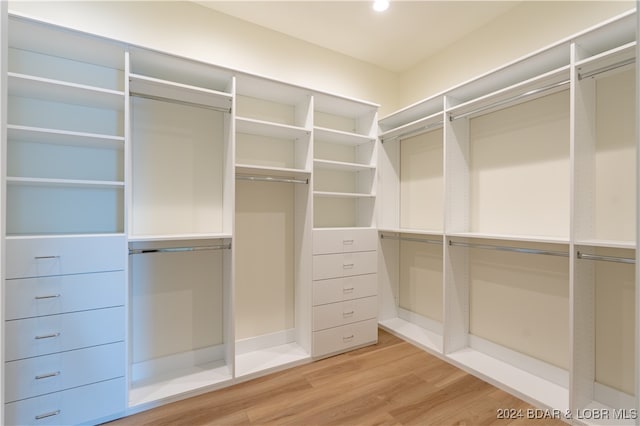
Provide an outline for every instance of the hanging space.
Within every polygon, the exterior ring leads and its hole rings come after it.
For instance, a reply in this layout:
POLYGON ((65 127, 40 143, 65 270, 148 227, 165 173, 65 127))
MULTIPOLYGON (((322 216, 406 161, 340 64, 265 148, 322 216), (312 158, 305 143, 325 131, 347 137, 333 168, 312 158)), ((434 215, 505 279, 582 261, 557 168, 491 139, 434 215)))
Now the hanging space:
POLYGON ((231 251, 233 196, 232 128, 233 78, 229 72, 203 64, 133 47, 129 52, 130 140, 130 177, 128 230, 129 246, 129 350, 130 380, 129 405, 133 408, 170 400, 175 395, 184 396, 210 390, 231 383, 233 368, 233 335, 231 306, 231 251))
MULTIPOLYGON (((575 60, 575 158, 574 177, 575 193, 574 302, 574 313, 572 319, 574 352, 573 359, 574 371, 572 407, 575 412, 605 411, 616 424, 635 424, 637 415, 637 386, 633 372, 637 370, 636 335, 637 320, 635 263, 636 255, 636 127, 638 110, 636 103, 636 47, 634 21, 631 16, 621 22, 616 31, 605 27, 598 31, 598 39, 608 41, 596 43, 588 37, 576 39, 575 60)), ((582 422, 597 424, 601 419, 586 419, 582 422)))
POLYGON ((380 261, 379 272, 380 288, 383 293, 380 316, 380 325, 388 330, 401 336, 426 350, 441 354, 443 349, 443 282, 444 176, 443 96, 438 96, 403 111, 384 118, 379 122, 380 129, 381 151, 379 169, 381 179, 380 192, 380 261))
POLYGON ((235 338, 235 376, 241 381, 310 360, 310 346, 311 202, 311 143, 312 95, 306 90, 258 77, 239 75, 237 81, 235 126, 236 138, 236 185, 234 237, 234 316, 235 338))

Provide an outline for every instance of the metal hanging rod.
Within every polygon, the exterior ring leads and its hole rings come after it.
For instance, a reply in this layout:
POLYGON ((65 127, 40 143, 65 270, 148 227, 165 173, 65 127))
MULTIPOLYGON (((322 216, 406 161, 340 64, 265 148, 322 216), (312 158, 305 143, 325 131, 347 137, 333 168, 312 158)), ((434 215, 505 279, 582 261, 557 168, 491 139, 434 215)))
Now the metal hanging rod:
POLYGON ((634 57, 629 59, 625 60, 606 66, 584 73, 578 73, 578 79, 580 80, 598 75, 609 71, 629 65, 634 64, 636 60, 634 57))
POLYGON ((156 253, 171 253, 182 252, 205 251, 231 249, 231 244, 217 245, 204 246, 184 247, 172 247, 160 248, 138 249, 129 249, 129 255, 145 254, 156 253))
POLYGON ((391 137, 387 138, 382 137, 380 142, 384 143, 387 141, 395 140, 419 135, 427 132, 435 128, 443 126, 443 121, 437 121, 439 122, 432 123, 428 125, 422 126, 416 129, 395 135, 391 137))
POLYGON ((636 263, 635 259, 631 258, 618 257, 610 256, 605 256, 588 254, 577 251, 577 259, 588 260, 603 261, 630 264, 634 264, 636 263))
POLYGON ((490 109, 502 106, 524 98, 538 94, 568 84, 571 80, 565 80, 560 82, 552 84, 536 89, 534 89, 516 96, 484 106, 468 112, 457 115, 450 114, 449 117, 450 121, 453 121, 462 118, 490 109))
POLYGON ((499 246, 480 244, 473 243, 455 242, 449 239, 449 246, 456 246, 474 248, 492 250, 512 252, 528 254, 544 255, 564 257, 569 257, 569 252, 564 252, 548 250, 533 249, 508 246, 499 246))
POLYGON ((265 176, 241 175, 236 175, 236 179, 243 180, 255 181, 274 182, 288 183, 303 184, 308 184, 310 179, 300 179, 279 177, 265 176))
POLYGON ((403 241, 418 242, 422 243, 433 244, 442 245, 442 240, 423 239, 419 238, 403 237, 396 236, 392 236, 381 234, 380 237, 382 239, 399 240, 403 241))
POLYGON ((231 108, 220 107, 198 103, 194 102, 184 101, 171 98, 153 95, 146 94, 137 92, 130 92, 130 96, 135 97, 164 102, 206 109, 222 112, 229 113, 231 112, 231 108))

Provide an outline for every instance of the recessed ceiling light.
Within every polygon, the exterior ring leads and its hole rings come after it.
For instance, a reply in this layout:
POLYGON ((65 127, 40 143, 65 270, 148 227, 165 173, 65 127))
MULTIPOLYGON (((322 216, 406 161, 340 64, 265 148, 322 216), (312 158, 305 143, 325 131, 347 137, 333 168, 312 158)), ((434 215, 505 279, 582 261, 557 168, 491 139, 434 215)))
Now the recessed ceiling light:
POLYGON ((387 10, 389 6, 389 1, 387 0, 374 0, 373 7, 374 11, 381 12, 387 10))

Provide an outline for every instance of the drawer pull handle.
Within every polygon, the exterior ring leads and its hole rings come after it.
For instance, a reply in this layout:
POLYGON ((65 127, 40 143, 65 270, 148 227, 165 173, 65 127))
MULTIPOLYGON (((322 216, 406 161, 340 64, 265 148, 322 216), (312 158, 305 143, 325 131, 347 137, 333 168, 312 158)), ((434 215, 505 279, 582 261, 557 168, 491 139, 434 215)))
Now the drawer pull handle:
POLYGON ((354 267, 354 263, 349 263, 347 264, 343 264, 343 268, 346 269, 352 269, 354 267))
POLYGON ((58 255, 52 255, 50 256, 35 256, 36 261, 37 260, 52 259, 57 259, 61 257, 58 255))
POLYGON ((345 312, 343 312, 343 317, 350 316, 351 316, 355 313, 354 312, 352 309, 351 311, 345 312))
POLYGON ((48 299, 57 298, 58 298, 62 295, 58 294, 51 294, 53 295, 35 296, 36 301, 37 300, 48 299))
POLYGON ((35 420, 39 420, 50 417, 58 415, 61 413, 61 410, 56 410, 54 411, 53 411, 45 413, 38 415, 35 416, 35 420))
POLYGON ((353 333, 352 335, 344 337, 343 338, 343 342, 346 342, 352 340, 354 337, 353 333))
POLYGON ((354 287, 346 287, 348 288, 343 288, 343 292, 346 293, 352 293, 354 291, 354 287))
POLYGON ((59 337, 61 333, 59 332, 55 333, 53 333, 45 335, 39 335, 35 336, 35 339, 38 340, 44 339, 53 338, 59 337))
POLYGON ((60 371, 55 371, 57 372, 52 372, 40 375, 35 376, 35 379, 38 380, 49 378, 57 376, 61 374, 60 371))
POLYGON ((343 240, 343 245, 353 245, 354 241, 353 239, 349 239, 347 240, 343 240))

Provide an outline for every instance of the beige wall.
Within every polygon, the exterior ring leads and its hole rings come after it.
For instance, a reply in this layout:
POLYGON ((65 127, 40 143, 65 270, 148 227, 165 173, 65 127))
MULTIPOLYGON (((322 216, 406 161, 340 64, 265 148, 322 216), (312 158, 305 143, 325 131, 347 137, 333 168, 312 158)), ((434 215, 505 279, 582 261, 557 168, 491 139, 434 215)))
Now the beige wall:
POLYGON ((635 7, 635 1, 523 1, 522 3, 492 21, 483 27, 428 58, 400 75, 399 92, 399 104, 405 106, 450 88, 548 46, 635 7))

